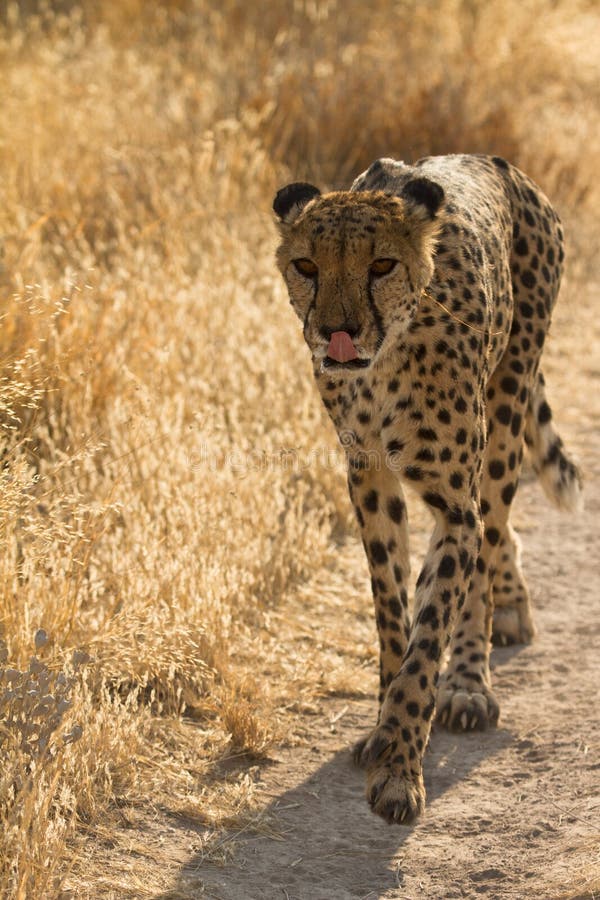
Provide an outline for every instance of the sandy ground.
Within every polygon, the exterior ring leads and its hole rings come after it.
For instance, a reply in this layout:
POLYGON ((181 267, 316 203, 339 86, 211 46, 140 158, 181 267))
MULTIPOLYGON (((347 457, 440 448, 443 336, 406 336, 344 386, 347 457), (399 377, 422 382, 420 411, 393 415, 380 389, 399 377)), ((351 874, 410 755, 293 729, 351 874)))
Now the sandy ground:
MULTIPOLYGON (((597 537, 600 498, 588 460, 586 511, 576 518, 559 514, 546 503, 535 483, 522 486, 516 510, 525 546, 525 567, 534 595, 538 636, 531 646, 495 649, 492 656, 496 690, 502 711, 498 729, 484 734, 452 735, 436 728, 424 763, 428 801, 425 816, 415 827, 387 826, 369 811, 363 795, 363 774, 352 766, 348 747, 372 725, 376 700, 337 697, 322 700, 307 725, 308 739, 304 746, 286 749, 254 770, 265 812, 262 828, 221 834, 216 845, 193 823, 158 814, 142 823, 145 855, 156 853, 156 866, 173 868, 172 889, 154 894, 156 900, 201 897, 230 900, 344 900, 386 898, 397 900, 463 898, 595 898, 600 874, 600 718, 598 714, 600 621, 597 612, 597 584, 600 571, 600 548, 597 537)), ((358 545, 355 551, 357 566, 363 564, 358 545)), ((145 873, 152 880, 152 866, 145 873)))

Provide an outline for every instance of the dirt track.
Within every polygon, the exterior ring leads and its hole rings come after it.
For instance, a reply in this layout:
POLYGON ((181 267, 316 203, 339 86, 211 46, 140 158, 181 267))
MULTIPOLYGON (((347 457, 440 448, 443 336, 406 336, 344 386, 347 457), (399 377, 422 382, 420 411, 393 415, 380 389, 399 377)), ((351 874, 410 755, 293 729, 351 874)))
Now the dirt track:
POLYGON ((495 649, 492 656, 496 689, 502 711, 498 730, 484 734, 451 735, 437 728, 424 764, 428 801, 426 815, 414 828, 389 827, 370 813, 363 797, 363 775, 352 766, 348 746, 372 725, 375 700, 336 699, 323 701, 312 726, 314 745, 282 752, 277 760, 261 768, 262 795, 277 838, 248 833, 235 835, 235 853, 225 868, 201 862, 202 856, 186 858, 183 850, 197 830, 161 822, 163 840, 183 862, 174 890, 160 897, 206 896, 227 900, 285 898, 292 900, 340 900, 382 898, 521 898, 595 897, 591 884, 600 872, 600 727, 598 704, 600 622, 597 613, 597 577, 600 570, 600 548, 596 537, 600 502, 589 465, 585 513, 577 518, 562 516, 549 507, 536 484, 522 486, 515 518, 532 524, 521 528, 526 551, 525 570, 533 590, 539 636, 530 647, 495 649), (533 513, 542 503, 542 516, 533 513))

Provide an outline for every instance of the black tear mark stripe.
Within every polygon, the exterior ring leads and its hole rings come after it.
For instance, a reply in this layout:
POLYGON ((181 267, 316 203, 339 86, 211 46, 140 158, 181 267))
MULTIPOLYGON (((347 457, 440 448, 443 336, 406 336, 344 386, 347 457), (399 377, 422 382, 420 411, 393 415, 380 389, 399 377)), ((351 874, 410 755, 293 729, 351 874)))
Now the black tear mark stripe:
POLYGON ((307 334, 309 317, 314 310, 316 305, 316 290, 315 293, 307 311, 303 324, 303 333, 306 339, 307 334))
POLYGON ((370 283, 369 282, 367 289, 368 302, 376 325, 380 345, 383 340, 384 334, 383 319, 375 303, 370 283))

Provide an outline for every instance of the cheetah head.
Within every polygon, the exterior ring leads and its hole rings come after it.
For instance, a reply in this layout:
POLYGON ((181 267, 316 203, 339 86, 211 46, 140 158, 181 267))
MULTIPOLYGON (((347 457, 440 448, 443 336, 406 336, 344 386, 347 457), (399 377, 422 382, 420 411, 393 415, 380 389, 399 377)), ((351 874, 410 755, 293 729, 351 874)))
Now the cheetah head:
POLYGON ((322 194, 316 187, 305 183, 289 184, 277 193, 273 205, 281 237, 276 260, 286 282, 292 305, 303 324, 304 335, 318 369, 354 370, 368 367, 392 349, 408 326, 424 289, 432 278, 435 241, 440 225, 437 215, 444 198, 442 187, 424 178, 414 178, 406 183, 398 196, 379 191, 347 191, 322 194))

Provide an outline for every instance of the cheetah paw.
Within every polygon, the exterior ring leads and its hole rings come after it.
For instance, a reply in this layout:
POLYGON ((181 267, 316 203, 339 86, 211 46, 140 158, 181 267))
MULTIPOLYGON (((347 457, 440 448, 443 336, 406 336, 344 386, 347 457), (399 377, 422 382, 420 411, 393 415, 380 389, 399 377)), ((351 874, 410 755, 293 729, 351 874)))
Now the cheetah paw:
POLYGON ((439 692, 436 715, 437 721, 451 731, 485 730, 490 726, 496 726, 499 716, 499 706, 491 690, 482 687, 477 691, 472 691, 447 685, 441 688, 439 692))
POLYGON ((495 606, 493 618, 492 643, 497 646, 503 646, 515 644, 529 644, 535 635, 535 627, 528 609, 522 604, 518 606, 495 606))
POLYGON ((367 781, 366 796, 372 811, 383 818, 389 824, 398 824, 409 825, 423 812, 425 800, 425 791, 421 772, 407 771, 405 759, 401 752, 397 753, 399 746, 396 730, 389 726, 377 726, 367 739, 358 742, 354 749, 355 759, 360 766, 367 768, 367 781))
POLYGON ((389 762, 375 768, 368 772, 366 795, 372 811, 390 824, 410 825, 422 814, 425 803, 425 792, 422 775, 412 773, 408 777, 405 769, 401 766, 389 762))

